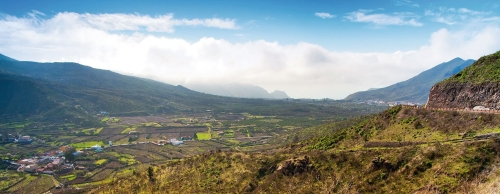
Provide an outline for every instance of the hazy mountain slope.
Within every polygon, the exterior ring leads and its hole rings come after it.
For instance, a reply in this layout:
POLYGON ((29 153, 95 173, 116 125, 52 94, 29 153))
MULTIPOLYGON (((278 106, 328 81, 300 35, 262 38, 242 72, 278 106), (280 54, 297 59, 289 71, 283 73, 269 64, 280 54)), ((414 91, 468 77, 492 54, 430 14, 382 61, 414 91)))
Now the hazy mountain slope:
POLYGON ((16 61, 16 60, 6 56, 2 54, 0 54, 0 60, 12 61, 16 61))
POLYGON ((261 87, 247 84, 240 84, 232 83, 230 84, 186 84, 185 86, 190 89, 196 91, 208 94, 231 97, 244 98, 256 98, 273 99, 277 99, 290 98, 283 92, 279 91, 279 93, 269 93, 261 87))
POLYGON ((355 100, 359 99, 364 100, 372 100, 395 101, 406 101, 424 103, 426 102, 431 87, 436 83, 457 73, 474 62, 474 60, 467 60, 465 61, 459 58, 456 58, 450 61, 440 64, 430 69, 425 71, 410 79, 384 88, 376 89, 367 91, 357 92, 346 97, 345 100, 355 100))
POLYGON ((285 92, 277 90, 273 91, 275 92, 270 93, 271 96, 276 99, 281 99, 290 98, 285 92))
MULTIPOLYGON (((37 115, 37 118, 63 118, 66 113, 75 118, 84 118, 104 110, 115 116, 128 116, 154 114, 188 112, 205 112, 209 110, 217 112, 235 112, 240 113, 245 112, 257 115, 279 115, 286 116, 291 115, 295 116, 306 115, 319 118, 344 117, 367 114, 363 109, 349 109, 345 107, 329 106, 325 109, 323 106, 277 100, 251 99, 223 97, 196 92, 180 86, 175 86, 151 80, 118 74, 110 71, 97 69, 74 63, 43 63, 0 60, 0 73, 10 76, 15 80, 28 80, 30 84, 18 84, 12 95, 22 94, 23 91, 31 90, 38 91, 32 88, 40 88, 40 92, 33 96, 33 100, 40 102, 40 107, 50 107, 51 109, 41 113, 44 109, 30 108, 21 115, 37 115), (46 93, 51 95, 42 95, 46 93)), ((4 107, 19 107, 23 101, 3 100, 4 107)), ((4 111, 3 119, 20 113, 15 111, 4 111)), ((0 93, 0 99, 13 99, 5 93, 0 93)))

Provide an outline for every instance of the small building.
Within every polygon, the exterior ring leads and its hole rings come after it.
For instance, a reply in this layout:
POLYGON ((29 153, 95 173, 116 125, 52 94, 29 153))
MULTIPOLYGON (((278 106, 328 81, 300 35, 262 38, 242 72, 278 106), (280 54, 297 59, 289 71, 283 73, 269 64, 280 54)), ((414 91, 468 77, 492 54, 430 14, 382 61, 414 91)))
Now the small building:
POLYGON ((180 141, 174 138, 172 138, 170 142, 171 142, 172 145, 176 146, 184 143, 182 142, 184 141, 180 141))
POLYGON ((24 167, 24 171, 28 173, 36 173, 38 169, 38 165, 34 164, 33 165, 29 165, 24 167))
POLYGON ((17 142, 17 143, 22 144, 29 144, 33 142, 33 139, 29 136, 23 136, 19 138, 17 142))
POLYGON ((69 146, 65 145, 67 146, 62 146, 60 147, 60 151, 65 152, 70 149, 70 146, 69 146))
POLYGON ((90 147, 90 149, 95 151, 98 152, 102 152, 103 150, 101 146, 97 144, 95 145, 90 147))
POLYGON ((476 106, 472 109, 475 111, 489 111, 490 109, 483 106, 476 106))

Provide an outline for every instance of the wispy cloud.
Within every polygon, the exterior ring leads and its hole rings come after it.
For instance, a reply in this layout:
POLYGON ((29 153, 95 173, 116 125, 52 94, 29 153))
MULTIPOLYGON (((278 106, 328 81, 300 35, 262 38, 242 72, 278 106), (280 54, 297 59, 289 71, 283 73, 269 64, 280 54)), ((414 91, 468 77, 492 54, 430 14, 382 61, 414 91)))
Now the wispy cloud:
POLYGON ((383 14, 370 14, 373 10, 359 10, 354 12, 348 13, 345 18, 353 22, 358 22, 371 23, 377 25, 383 26, 390 25, 403 25, 418 26, 422 26, 423 24, 417 21, 418 16, 408 12, 396 13, 391 14, 393 15, 383 14))
POLYGON ((336 17, 335 15, 331 15, 330 13, 322 12, 316 12, 315 15, 316 16, 324 19, 336 17))
POLYGON ((431 17, 436 22, 443 23, 449 25, 453 25, 461 23, 466 23, 482 21, 488 21, 497 17, 491 16, 491 12, 486 12, 476 11, 465 8, 453 8, 441 7, 434 10, 426 10, 424 15, 431 17))
MULTIPOLYGON (((48 23, 55 23, 59 24, 64 23, 71 23, 107 31, 136 31, 145 30, 149 32, 167 32, 171 33, 174 32, 175 26, 200 26, 224 29, 237 29, 236 23, 235 19, 210 18, 202 19, 194 18, 196 19, 175 19, 173 14, 168 14, 155 16, 135 14, 123 14, 119 13, 111 14, 92 14, 88 13, 82 14, 70 12, 63 12, 57 14, 52 18, 43 22, 48 23)), ((37 11, 31 11, 26 18, 16 18, 9 16, 4 16, 2 22, 12 22, 8 20, 24 20, 33 24, 31 25, 37 25, 45 14, 37 11)))
POLYGON ((394 0, 395 4, 398 6, 406 6, 419 7, 421 6, 417 3, 415 3, 409 0, 394 0))

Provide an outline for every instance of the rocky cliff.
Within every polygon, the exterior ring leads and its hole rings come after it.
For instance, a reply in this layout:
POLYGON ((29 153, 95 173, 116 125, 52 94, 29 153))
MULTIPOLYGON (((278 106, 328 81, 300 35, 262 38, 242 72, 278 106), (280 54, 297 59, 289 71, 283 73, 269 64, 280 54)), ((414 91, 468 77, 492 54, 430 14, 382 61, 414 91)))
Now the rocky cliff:
POLYGON ((472 65, 459 72, 453 76, 435 85, 431 89, 427 103, 427 107, 434 108, 472 108, 476 106, 483 106, 492 109, 500 110, 500 51, 493 54, 482 57, 472 65))
POLYGON ((469 108, 471 109, 476 106, 483 106, 491 109, 492 108, 498 110, 500 109, 500 83, 485 83, 481 84, 465 83, 444 83, 435 85, 431 88, 429 98, 427 103, 427 107, 436 108, 469 108))

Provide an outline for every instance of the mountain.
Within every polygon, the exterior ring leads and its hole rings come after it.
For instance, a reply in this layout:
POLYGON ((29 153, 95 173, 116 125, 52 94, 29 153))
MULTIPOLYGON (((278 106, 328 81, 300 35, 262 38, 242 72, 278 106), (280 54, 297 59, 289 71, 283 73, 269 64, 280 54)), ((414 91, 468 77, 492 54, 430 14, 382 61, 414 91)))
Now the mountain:
POLYGON ((427 70, 408 80, 394 84, 384 88, 376 89, 372 89, 367 91, 357 92, 346 97, 345 100, 380 100, 388 102, 393 101, 406 101, 418 103, 426 103, 429 91, 434 84, 457 73, 468 66, 472 64, 475 60, 465 60, 458 58, 452 60, 438 65, 428 70, 427 70))
POLYGON ((270 97, 271 96, 276 99, 282 99, 291 98, 283 91, 275 90, 274 92, 270 93, 270 97))
POLYGON ((241 84, 233 83, 231 84, 190 84, 184 85, 188 88, 192 90, 208 94, 231 97, 244 98, 251 98, 274 99, 280 99, 289 98, 285 92, 280 91, 276 91, 272 93, 268 93, 266 90, 261 87, 247 84, 241 84))
POLYGON ((350 109, 337 106, 329 106, 328 108, 318 105, 280 100, 273 100, 242 98, 234 98, 210 95, 193 91, 181 86, 175 86, 147 79, 123 75, 106 70, 96 69, 76 63, 42 63, 23 61, 0 60, 0 82, 2 91, 0 95, 0 120, 7 121, 30 117, 38 121, 55 122, 67 121, 83 122, 97 119, 90 118, 104 110, 112 116, 138 116, 154 114, 177 113, 193 113, 210 111, 215 112, 233 112, 240 113, 244 112, 256 115, 292 115, 296 116, 303 115, 313 116, 318 118, 343 117, 366 114, 360 109, 350 109))
POLYGON ((2 54, 0 54, 0 60, 11 61, 16 61, 16 60, 6 56, 2 54))
POLYGON ((468 108, 472 109, 476 106, 483 106, 492 109, 500 110, 500 50, 498 52, 482 57, 476 62, 449 78, 433 86, 430 92, 427 106, 434 108, 460 108, 458 109, 468 108))

